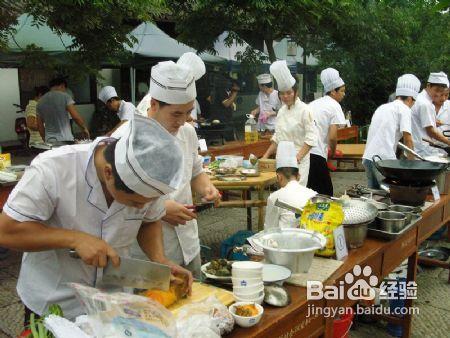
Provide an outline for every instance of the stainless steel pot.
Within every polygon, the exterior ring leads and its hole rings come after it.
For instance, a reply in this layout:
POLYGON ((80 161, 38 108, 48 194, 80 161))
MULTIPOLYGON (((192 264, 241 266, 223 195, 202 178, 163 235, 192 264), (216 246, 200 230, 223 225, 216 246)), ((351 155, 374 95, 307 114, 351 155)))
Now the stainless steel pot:
POLYGON ((326 243, 326 239, 322 234, 308 230, 293 228, 275 228, 267 230, 261 232, 252 237, 253 241, 259 246, 263 248, 265 259, 271 263, 285 266, 290 269, 293 273, 307 273, 312 263, 314 254, 316 250, 324 248, 326 243))
POLYGON ((382 230, 393 233, 396 233, 400 231, 405 227, 407 218, 405 214, 400 212, 392 211, 383 211, 378 213, 377 220, 379 228, 382 230))
POLYGON ((363 246, 365 240, 367 236, 368 224, 372 222, 364 222, 366 223, 352 224, 344 224, 344 230, 346 241, 347 247, 351 249, 359 248, 359 247, 363 246))
POLYGON ((406 217, 406 224, 409 224, 411 221, 414 213, 417 213, 417 207, 415 207, 404 205, 395 204, 389 206, 389 210, 392 211, 403 213, 406 217))

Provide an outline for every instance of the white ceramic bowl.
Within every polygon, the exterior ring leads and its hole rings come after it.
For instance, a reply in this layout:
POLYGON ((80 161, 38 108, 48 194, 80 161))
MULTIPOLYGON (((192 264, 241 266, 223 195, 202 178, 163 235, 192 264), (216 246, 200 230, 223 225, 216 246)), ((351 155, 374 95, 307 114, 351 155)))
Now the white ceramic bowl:
POLYGON ((257 299, 258 299, 262 296, 264 296, 264 288, 254 293, 241 293, 237 291, 233 291, 234 296, 237 298, 246 300, 251 301, 257 299))
POLYGON ((259 262, 251 261, 237 261, 232 263, 232 271, 233 269, 248 270, 261 270, 261 272, 263 268, 263 264, 259 262))
POLYGON ((255 303, 253 302, 238 302, 233 304, 229 307, 229 311, 234 318, 236 323, 240 326, 243 327, 250 327, 256 325, 260 320, 264 312, 264 310, 262 306, 258 304, 255 304, 255 305, 258 310, 258 314, 255 316, 251 317, 247 317, 239 316, 235 314, 235 310, 236 306, 246 305, 250 304, 254 304, 255 303))
POLYGON ((238 287, 248 287, 258 285, 262 283, 263 283, 262 277, 260 278, 233 278, 232 276, 232 282, 233 286, 238 287))
POLYGON ((261 282, 262 283, 251 286, 239 287, 241 286, 233 286, 233 292, 236 292, 240 294, 249 294, 257 292, 261 290, 264 290, 264 284, 261 282))
POLYGON ((239 278, 243 277, 250 278, 255 278, 262 277, 263 273, 263 269, 248 269, 232 268, 231 272, 232 276, 232 277, 239 278))
POLYGON ((238 297, 234 295, 235 300, 238 302, 251 302, 259 304, 263 304, 262 303, 264 299, 264 295, 263 295, 258 298, 252 300, 244 299, 238 297))

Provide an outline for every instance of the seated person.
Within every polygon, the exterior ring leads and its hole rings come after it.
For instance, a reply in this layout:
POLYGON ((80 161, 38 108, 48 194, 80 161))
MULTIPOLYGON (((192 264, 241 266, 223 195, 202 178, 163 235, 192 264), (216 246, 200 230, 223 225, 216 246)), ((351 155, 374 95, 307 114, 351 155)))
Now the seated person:
POLYGON ((277 199, 283 202, 302 209, 309 199, 318 194, 316 192, 299 184, 299 173, 295 147, 294 143, 289 141, 282 141, 278 144, 276 156, 276 167, 277 179, 280 189, 270 194, 267 203, 264 230, 277 227, 284 228, 295 228, 299 227, 299 220, 293 212, 274 206, 277 199))

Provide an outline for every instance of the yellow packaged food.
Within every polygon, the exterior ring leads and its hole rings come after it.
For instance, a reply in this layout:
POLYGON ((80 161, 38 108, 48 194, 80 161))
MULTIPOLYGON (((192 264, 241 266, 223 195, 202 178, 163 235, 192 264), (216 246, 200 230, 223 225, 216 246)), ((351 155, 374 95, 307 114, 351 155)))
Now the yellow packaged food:
POLYGON ((0 154, 0 170, 11 166, 11 157, 10 153, 4 153, 0 154))
POLYGON ((344 219, 344 213, 340 204, 336 202, 328 202, 314 203, 308 202, 304 208, 301 216, 300 223, 301 227, 318 232, 325 236, 326 240, 326 247, 322 250, 316 252, 317 255, 329 257, 335 255, 335 249, 333 232, 337 227, 341 225, 344 219))

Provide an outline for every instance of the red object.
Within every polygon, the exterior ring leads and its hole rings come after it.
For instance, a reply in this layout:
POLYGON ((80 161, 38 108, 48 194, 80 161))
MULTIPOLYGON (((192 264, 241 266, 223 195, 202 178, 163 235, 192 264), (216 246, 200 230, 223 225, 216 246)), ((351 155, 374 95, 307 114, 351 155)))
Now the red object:
POLYGON ((349 333, 354 315, 353 310, 349 308, 351 312, 346 314, 342 315, 340 319, 335 319, 333 322, 333 338, 345 338, 349 337, 349 333))
POLYGON ((27 338, 31 336, 32 334, 32 333, 31 329, 26 329, 28 330, 24 330, 18 337, 19 338, 27 338))

